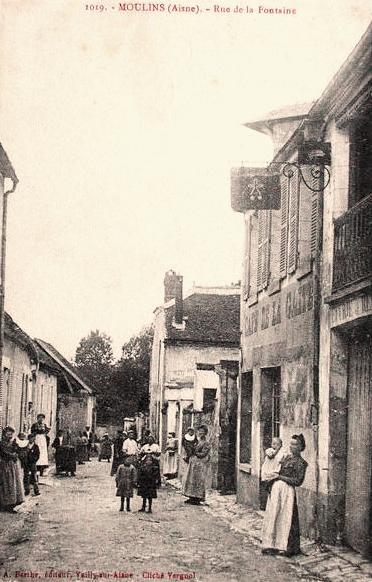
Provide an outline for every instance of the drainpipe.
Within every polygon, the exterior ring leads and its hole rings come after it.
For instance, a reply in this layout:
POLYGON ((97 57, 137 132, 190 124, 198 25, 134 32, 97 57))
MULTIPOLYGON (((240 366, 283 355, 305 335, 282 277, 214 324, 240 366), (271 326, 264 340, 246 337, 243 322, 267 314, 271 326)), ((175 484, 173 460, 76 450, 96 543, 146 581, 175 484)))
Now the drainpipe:
MULTIPOLYGON (((320 382, 320 321, 322 297, 322 272, 323 246, 323 224, 324 202, 324 191, 320 188, 324 188, 324 169, 319 179, 319 188, 321 189, 318 198, 317 230, 318 234, 314 262, 314 274, 313 278, 314 286, 314 354, 313 377, 313 388, 314 400, 311 412, 311 420, 315 434, 316 432, 315 445, 316 464, 315 469, 315 503, 314 512, 315 540, 320 546, 322 542, 320 530, 319 499, 320 477, 319 454, 320 447, 319 438, 319 410, 320 396, 319 392, 320 382)), ((320 133, 320 139, 323 141, 326 129, 326 123, 323 123, 320 133)))
MULTIPOLYGON (((11 179, 13 184, 11 189, 7 190, 3 195, 3 206, 2 225, 1 248, 0 271, 0 361, 1 365, 0 374, 0 403, 2 407, 3 395, 3 363, 4 341, 4 336, 5 318, 4 311, 5 289, 5 276, 6 254, 6 235, 7 213, 7 208, 8 196, 15 191, 18 183, 18 180, 15 175, 11 179)), ((0 426, 2 429, 3 421, 3 413, 1 408, 0 415, 0 426)))

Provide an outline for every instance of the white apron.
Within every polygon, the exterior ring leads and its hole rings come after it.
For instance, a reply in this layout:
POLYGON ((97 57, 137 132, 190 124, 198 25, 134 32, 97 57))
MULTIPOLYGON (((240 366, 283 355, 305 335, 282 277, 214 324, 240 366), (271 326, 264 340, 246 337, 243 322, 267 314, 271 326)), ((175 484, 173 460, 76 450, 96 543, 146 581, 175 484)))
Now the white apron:
POLYGON ((38 446, 40 451, 40 456, 37 462, 37 466, 48 466, 49 462, 48 461, 48 454, 46 436, 43 434, 36 434, 35 441, 35 442, 38 446))

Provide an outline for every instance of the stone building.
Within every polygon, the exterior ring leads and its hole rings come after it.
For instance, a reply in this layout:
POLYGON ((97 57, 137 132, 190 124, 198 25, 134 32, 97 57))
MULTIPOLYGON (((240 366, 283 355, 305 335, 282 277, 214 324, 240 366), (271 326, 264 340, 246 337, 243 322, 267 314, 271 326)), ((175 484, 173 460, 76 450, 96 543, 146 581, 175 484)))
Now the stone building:
POLYGON ((57 429, 63 429, 70 428, 73 436, 77 436, 79 432, 84 430, 86 426, 90 426, 94 432, 96 424, 96 413, 95 398, 92 394, 91 388, 85 384, 78 374, 77 370, 50 344, 40 339, 34 339, 35 343, 38 349, 40 360, 50 362, 55 368, 57 372, 57 429))
POLYGON ((165 274, 164 287, 164 304, 155 310, 154 333, 150 375, 150 426, 164 451, 168 431, 175 432, 180 446, 182 437, 188 426, 206 423, 209 427, 212 450, 212 469, 210 478, 212 486, 231 489, 232 485, 225 482, 223 471, 230 459, 230 471, 234 482, 235 466, 236 416, 237 394, 236 382, 239 357, 239 332, 240 286, 210 288, 206 287, 195 287, 183 298, 183 278, 172 271, 165 274))
POLYGON ((370 452, 372 430, 371 351, 371 191, 371 26, 350 56, 315 103, 288 108, 245 125, 250 128, 270 135, 274 144, 274 157, 266 172, 280 174, 281 206, 279 210, 244 211, 246 246, 242 301, 241 336, 242 358, 239 398, 237 460, 239 501, 263 507, 265 501, 260 482, 260 469, 265 449, 273 436, 281 436, 286 444, 293 433, 304 433, 307 445, 304 455, 309 464, 304 484, 298 491, 300 519, 303 534, 333 543, 340 538, 358 550, 369 551, 372 531, 372 464, 370 452), (300 153, 312 149, 316 157, 307 162, 300 153), (321 153, 327 157, 329 150, 330 143, 331 159, 318 165, 321 153))
POLYGON ((40 361, 36 345, 32 340, 12 319, 9 315, 5 312, 4 345, 3 363, 2 426, 10 425, 18 432, 22 431, 28 433, 38 413, 45 413, 46 421, 51 430, 51 437, 55 436, 57 401, 57 373, 50 363, 40 361))

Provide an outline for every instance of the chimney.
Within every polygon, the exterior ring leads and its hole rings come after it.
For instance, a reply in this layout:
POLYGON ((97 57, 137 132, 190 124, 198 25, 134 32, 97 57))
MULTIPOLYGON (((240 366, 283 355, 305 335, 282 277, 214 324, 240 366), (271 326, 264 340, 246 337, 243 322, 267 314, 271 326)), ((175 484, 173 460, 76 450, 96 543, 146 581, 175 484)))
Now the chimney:
POLYGON ((183 324, 183 278, 181 275, 177 275, 174 270, 169 270, 171 271, 166 272, 164 280, 164 301, 165 303, 171 300, 171 299, 175 299, 175 324, 183 324))

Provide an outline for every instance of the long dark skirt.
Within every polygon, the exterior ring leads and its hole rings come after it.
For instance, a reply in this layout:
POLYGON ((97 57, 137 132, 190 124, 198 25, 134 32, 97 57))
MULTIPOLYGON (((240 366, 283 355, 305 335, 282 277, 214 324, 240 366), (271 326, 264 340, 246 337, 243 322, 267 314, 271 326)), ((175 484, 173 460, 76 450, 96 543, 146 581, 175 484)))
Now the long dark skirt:
POLYGON ((55 457, 56 465, 56 469, 57 473, 64 472, 76 473, 76 454, 74 446, 66 445, 68 446, 61 446, 56 449, 55 457))
POLYGON ((119 466, 123 461, 123 456, 122 452, 119 453, 113 456, 113 458, 111 470, 111 476, 114 476, 116 473, 119 466))
POLYGON ((150 499, 157 498, 157 490, 158 468, 155 464, 151 466, 140 466, 138 473, 138 495, 144 498, 150 499))

